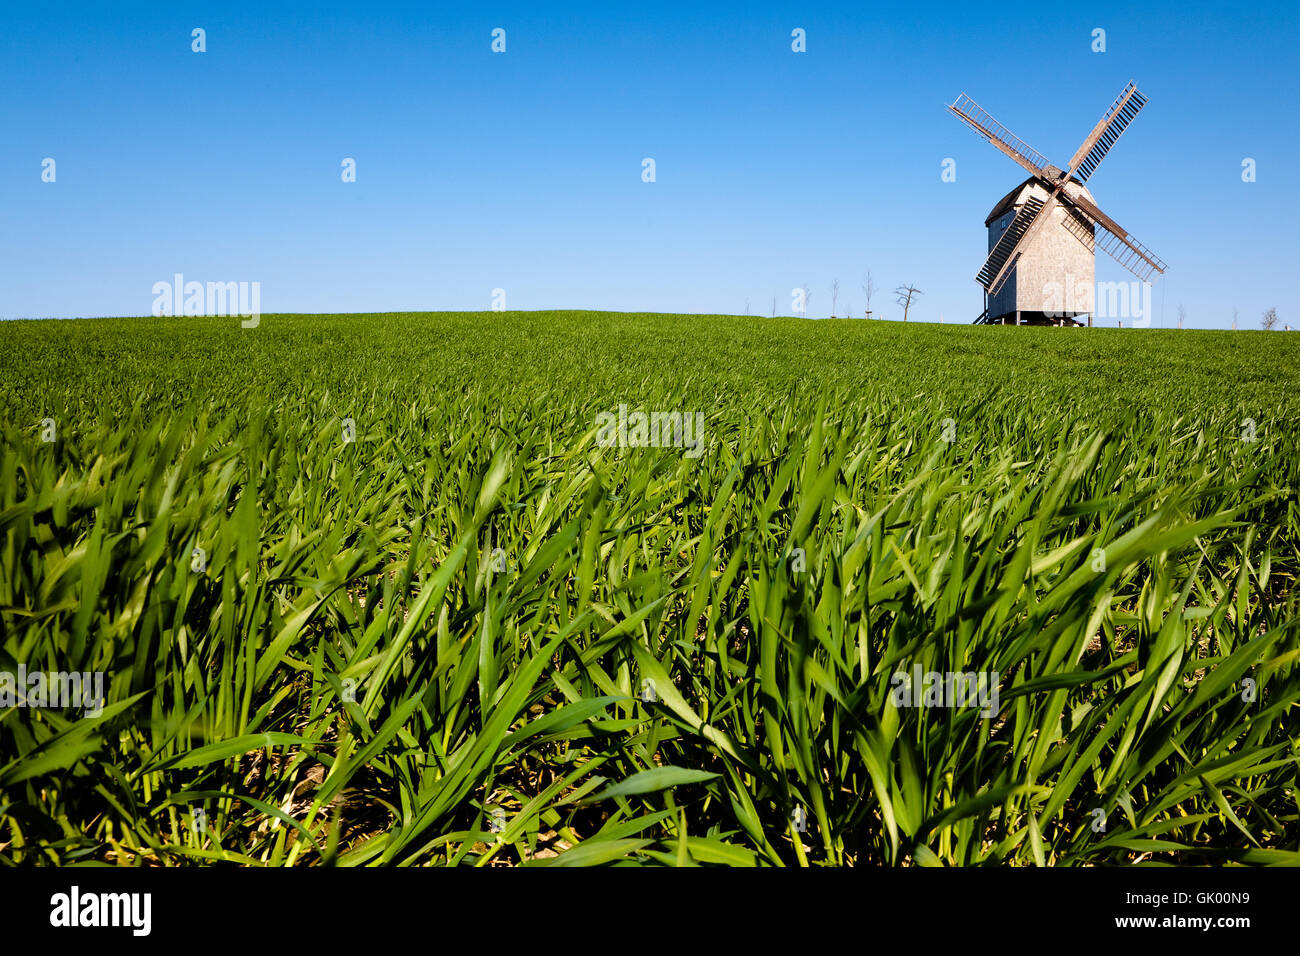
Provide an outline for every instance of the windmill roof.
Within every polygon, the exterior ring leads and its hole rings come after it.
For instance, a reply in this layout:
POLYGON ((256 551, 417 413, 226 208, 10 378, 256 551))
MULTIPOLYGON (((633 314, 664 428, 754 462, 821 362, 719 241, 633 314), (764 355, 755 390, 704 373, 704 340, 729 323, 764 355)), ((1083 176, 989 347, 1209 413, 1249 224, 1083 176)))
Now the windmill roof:
MULTIPOLYGON (((985 223, 986 227, 992 222, 1016 206, 1018 198, 1025 187, 1035 183, 1040 182, 1037 177, 1031 176, 1022 182, 1004 196, 993 208, 986 218, 985 223)), ((1071 176, 1070 181, 1082 187, 1084 185, 1077 179, 1071 176)))
POLYGON ((1014 207, 1017 198, 1026 186, 1035 181, 1035 177, 1030 177, 1015 187, 997 202, 986 218, 984 225, 988 226, 991 222, 1000 217, 1014 207))

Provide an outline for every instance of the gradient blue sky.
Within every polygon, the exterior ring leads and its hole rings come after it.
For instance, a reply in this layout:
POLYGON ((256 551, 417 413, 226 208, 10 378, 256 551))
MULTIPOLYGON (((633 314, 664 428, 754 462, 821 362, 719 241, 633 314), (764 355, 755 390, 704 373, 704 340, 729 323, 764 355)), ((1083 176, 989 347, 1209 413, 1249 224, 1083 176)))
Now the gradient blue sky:
MULTIPOLYGON (((1270 305, 1299 326, 1300 192, 1293 166, 1300 149, 1300 14, 1293 2, 1045 4, 1040 1, 983 7, 943 2, 895 4, 551 4, 311 3, 291 4, 5 4, 0 15, 0 317, 148 315, 160 279, 260 281, 263 313, 487 309, 498 286, 512 309, 568 308, 741 313, 791 312, 791 287, 809 284, 812 316, 829 314, 831 279, 841 280, 840 309, 863 310, 862 277, 869 266, 879 287, 872 310, 897 319, 890 289, 909 280, 925 291, 912 316, 925 321, 969 322, 983 306, 975 275, 985 254, 984 215, 1024 173, 943 109, 962 90, 1060 166, 1131 77, 1151 100, 1089 183, 1099 205, 1171 265, 1154 289, 1155 324, 1173 325, 1183 302, 1190 327, 1228 327, 1235 305, 1247 327, 1270 305), (340 182, 342 158, 357 159, 357 183, 340 182), (191 53, 191 28, 207 30, 207 53, 191 53), (507 29, 508 52, 492 54, 490 31, 507 29), (641 182, 642 157, 657 160, 657 183, 641 182), (792 28, 807 30, 807 53, 790 51, 792 28), (41 182, 41 160, 56 158, 57 183, 41 182), (1258 182, 1241 182, 1242 158, 1256 159, 1258 182), (1107 30, 1107 53, 1090 51, 1094 27, 1107 30), (941 161, 956 159, 957 182, 941 182, 941 161)), ((1132 278, 1102 254, 1097 279, 1132 278)))

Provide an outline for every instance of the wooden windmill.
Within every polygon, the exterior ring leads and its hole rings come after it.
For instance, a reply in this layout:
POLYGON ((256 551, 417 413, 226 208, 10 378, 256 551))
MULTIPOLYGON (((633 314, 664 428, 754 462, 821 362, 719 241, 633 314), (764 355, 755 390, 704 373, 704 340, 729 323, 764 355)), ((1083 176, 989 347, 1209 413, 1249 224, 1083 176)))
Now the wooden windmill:
POLYGON ((1144 282, 1166 271, 1166 264, 1096 206, 1085 185, 1098 166, 1147 101, 1131 80, 1079 147, 1065 170, 1050 164, 1044 156, 1021 141, 964 93, 948 109, 1030 173, 1030 177, 1000 201, 985 222, 989 230, 989 254, 976 279, 986 290, 986 308, 976 323, 1004 322, 1014 314, 1016 324, 1081 324, 1079 317, 1085 315, 1091 325, 1094 293, 1095 248, 1100 247, 1144 282))

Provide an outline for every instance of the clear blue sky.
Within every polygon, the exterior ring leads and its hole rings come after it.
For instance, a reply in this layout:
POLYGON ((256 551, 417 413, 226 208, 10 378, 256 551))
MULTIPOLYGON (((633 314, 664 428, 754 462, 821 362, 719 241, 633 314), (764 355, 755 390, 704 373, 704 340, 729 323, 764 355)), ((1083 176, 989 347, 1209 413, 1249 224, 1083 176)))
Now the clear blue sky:
MULTIPOLYGON (((1183 302, 1190 326, 1228 326, 1235 305, 1249 327, 1269 305, 1299 326, 1300 194, 1294 164, 1300 153, 1300 14, 1293 2, 1047 4, 958 4, 545 4, 322 3, 282 4, 4 4, 0 17, 0 317, 148 315, 158 280, 260 281, 263 311, 487 310, 493 288, 505 288, 509 309, 567 308, 742 313, 791 312, 791 287, 812 287, 811 315, 829 314, 831 279, 840 278, 839 311, 864 307, 859 282, 869 266, 879 287, 872 309, 896 319, 891 289, 907 280, 924 290, 913 317, 967 323, 979 312, 985 213, 1025 174, 942 108, 963 90, 1061 167, 1130 77, 1151 100, 1089 183, 1101 207, 1171 265, 1154 289, 1156 324, 1172 325, 1183 302), (507 53, 490 52, 492 28, 507 29, 507 53), (342 158, 357 159, 357 183, 340 182, 342 158), (807 30, 807 53, 791 52, 791 29, 807 30), (207 53, 191 53, 192 28, 206 29, 207 53), (1242 158, 1257 160, 1257 182, 1241 182, 1242 158), (641 182, 642 158, 656 159, 657 182, 641 182), (1107 52, 1091 52, 1093 28, 1107 30, 1107 52), (56 159, 57 182, 41 182, 43 158, 56 159), (956 159, 957 182, 941 182, 941 163, 956 159)), ((1099 254, 1098 279, 1132 278, 1099 254)))

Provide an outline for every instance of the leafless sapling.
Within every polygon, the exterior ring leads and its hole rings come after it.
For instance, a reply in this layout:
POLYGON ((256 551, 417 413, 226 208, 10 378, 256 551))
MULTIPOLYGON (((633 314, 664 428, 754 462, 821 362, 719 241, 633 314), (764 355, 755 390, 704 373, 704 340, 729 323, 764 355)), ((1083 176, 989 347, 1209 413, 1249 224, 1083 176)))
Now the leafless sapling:
POLYGON ((899 305, 903 308, 903 321, 906 322, 911 305, 915 297, 924 294, 923 292, 909 283, 909 284, 901 286, 895 290, 896 300, 899 305))

